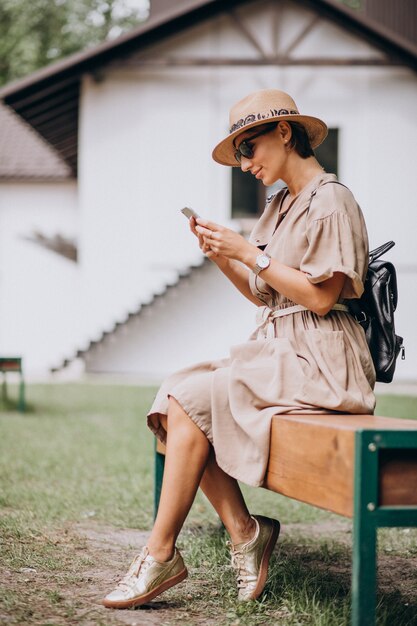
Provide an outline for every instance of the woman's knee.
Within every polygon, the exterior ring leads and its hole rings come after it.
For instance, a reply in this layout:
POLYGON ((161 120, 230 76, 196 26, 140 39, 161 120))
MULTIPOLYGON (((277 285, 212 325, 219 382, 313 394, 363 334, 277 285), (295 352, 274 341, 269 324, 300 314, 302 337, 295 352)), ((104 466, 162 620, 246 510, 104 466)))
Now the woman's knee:
POLYGON ((175 398, 171 397, 169 399, 168 416, 165 418, 166 422, 164 426, 168 433, 168 429, 172 432, 180 433, 183 438, 196 439, 206 437, 199 427, 195 424, 175 398))
POLYGON ((169 395, 168 414, 166 420, 168 425, 174 423, 174 421, 178 423, 179 422, 191 419, 189 417, 183 408, 177 400, 173 397, 169 395))
POLYGON ((169 396, 168 415, 162 414, 161 416, 160 414, 160 422, 165 431, 168 432, 168 416, 169 414, 171 417, 170 422, 172 423, 173 419, 172 417, 176 412, 180 410, 182 411, 182 409, 178 402, 171 396, 169 396))
POLYGON ((186 419, 190 419, 181 406, 171 395, 170 395, 167 415, 162 414, 160 417, 160 422, 165 431, 167 432, 170 424, 173 428, 176 424, 180 423, 186 419))

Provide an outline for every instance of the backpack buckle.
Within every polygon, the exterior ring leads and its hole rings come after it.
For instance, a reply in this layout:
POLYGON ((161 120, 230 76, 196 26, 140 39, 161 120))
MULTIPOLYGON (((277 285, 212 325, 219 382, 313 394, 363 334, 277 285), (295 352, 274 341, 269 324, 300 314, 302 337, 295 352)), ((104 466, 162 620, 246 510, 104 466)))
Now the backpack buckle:
POLYGON ((362 324, 366 322, 367 320, 367 316, 364 311, 361 311, 360 314, 355 314, 354 316, 356 320, 359 324, 362 324), (362 319, 360 319, 360 315, 363 316, 362 319))

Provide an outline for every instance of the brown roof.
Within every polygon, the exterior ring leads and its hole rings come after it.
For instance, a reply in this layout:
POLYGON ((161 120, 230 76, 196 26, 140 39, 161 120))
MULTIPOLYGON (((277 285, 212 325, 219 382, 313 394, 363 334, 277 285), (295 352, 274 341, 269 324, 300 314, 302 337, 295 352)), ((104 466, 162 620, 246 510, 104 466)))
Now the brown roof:
POLYGON ((378 24, 389 32, 405 42, 407 42, 416 48, 417 44, 417 5, 416 0, 363 0, 361 12, 364 16, 378 24))
MULTIPOLYGON (((22 79, 7 85, 0 89, 0 99, 10 106, 40 133, 57 151, 71 168, 73 174, 77 175, 78 145, 78 114, 81 78, 85 72, 94 72, 101 66, 118 57, 126 55, 154 42, 163 37, 177 32, 189 25, 212 14, 214 8, 218 13, 221 0, 209 0, 205 2, 198 0, 181 0, 170 4, 160 0, 154 1, 154 5, 159 9, 155 14, 151 13, 149 20, 126 34, 88 50, 75 54, 41 69, 22 79)), ((247 0, 224 0, 222 4, 231 6, 241 4, 247 0)))
MULTIPOLYGON (((78 111, 81 76, 86 72, 97 73, 100 67, 117 58, 123 58, 150 45, 197 23, 223 12, 256 0, 162 0, 153 0, 151 7, 151 16, 148 21, 118 38, 50 65, 19 81, 5 86, 0 91, 0 98, 12 107, 52 145, 76 174, 78 146, 78 111)), ((413 0, 403 0, 407 5, 400 22, 396 22, 396 30, 389 27, 392 13, 400 3, 395 0, 381 0, 385 11, 371 6, 372 0, 363 0, 364 7, 368 1, 370 9, 365 11, 353 11, 336 0, 296 0, 301 4, 317 11, 322 15, 369 42, 386 53, 391 63, 408 66, 417 72, 417 42, 407 36, 413 37, 413 30, 405 32, 405 25, 417 20, 417 2, 413 0)))
POLYGON ((58 155, 55 150, 10 108, 0 104, 0 180, 14 180, 18 179, 33 180, 56 180, 71 178, 71 169, 58 155))

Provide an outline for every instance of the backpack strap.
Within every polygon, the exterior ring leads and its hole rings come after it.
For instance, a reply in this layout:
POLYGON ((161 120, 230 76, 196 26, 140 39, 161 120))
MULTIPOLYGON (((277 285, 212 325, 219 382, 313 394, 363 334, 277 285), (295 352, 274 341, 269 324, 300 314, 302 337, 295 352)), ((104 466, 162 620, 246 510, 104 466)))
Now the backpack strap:
MULTIPOLYGON (((387 252, 394 246, 395 246, 395 242, 391 240, 383 244, 377 248, 369 252, 369 263, 377 259, 381 256, 387 252)), ((344 184, 337 181, 327 181, 322 184, 317 186, 311 193, 307 210, 307 214, 311 206, 312 201, 318 190, 323 186, 327 184, 337 184, 342 186, 348 189, 344 184)))
POLYGON ((375 260, 377 259, 391 249, 395 244, 395 242, 391 240, 373 250, 369 253, 369 261, 370 263, 375 260))
POLYGON ((308 206, 307 208, 307 212, 310 210, 311 204, 314 197, 319 189, 323 186, 327 184, 337 184, 342 186, 348 189, 344 184, 338 181, 327 181, 317 186, 311 193, 308 206))

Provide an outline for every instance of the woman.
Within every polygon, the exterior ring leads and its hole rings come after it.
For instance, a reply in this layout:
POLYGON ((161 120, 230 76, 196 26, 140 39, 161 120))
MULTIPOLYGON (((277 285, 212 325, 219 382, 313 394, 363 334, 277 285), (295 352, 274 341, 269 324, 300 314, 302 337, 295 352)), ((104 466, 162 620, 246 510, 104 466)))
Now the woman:
POLYGON ((106 607, 125 608, 143 604, 184 579, 188 573, 175 543, 199 486, 213 505, 230 536, 231 562, 237 573, 238 599, 244 601, 258 598, 265 585, 270 555, 279 535, 279 521, 249 514, 237 481, 262 486, 268 459, 271 416, 280 413, 373 413, 375 372, 362 328, 348 312, 344 300, 361 296, 367 268, 368 243, 363 214, 349 190, 337 182, 335 175, 323 172, 312 151, 327 135, 326 125, 315 117, 300 115, 292 98, 279 90, 265 90, 248 95, 231 109, 231 133, 214 148, 213 158, 221 164, 241 167, 268 186, 281 179, 288 185, 268 200, 265 210, 248 241, 237 233, 206 220, 192 218, 190 226, 203 252, 212 260, 242 294, 258 307, 257 328, 247 343, 232 347, 229 359, 207 362, 179 371, 164 382, 148 415, 148 424, 159 439, 167 445, 164 477, 158 514, 146 547, 134 560, 126 576, 103 601, 106 607))

